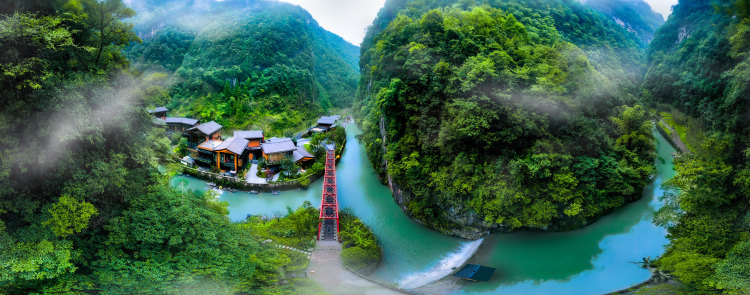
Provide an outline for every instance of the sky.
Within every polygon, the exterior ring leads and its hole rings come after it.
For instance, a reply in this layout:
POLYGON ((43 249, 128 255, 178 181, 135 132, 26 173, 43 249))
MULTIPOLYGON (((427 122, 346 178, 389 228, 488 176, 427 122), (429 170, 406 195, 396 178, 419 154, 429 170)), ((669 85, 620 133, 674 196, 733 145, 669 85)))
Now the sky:
POLYGON ((381 7, 383 7, 385 0, 278 0, 281 1, 299 5, 310 13, 313 17, 323 28, 340 36, 350 43, 359 46, 364 38, 367 27, 372 23, 381 7))
POLYGON ((670 13, 671 15, 672 6, 676 4, 678 0, 643 0, 646 2, 651 6, 653 10, 661 14, 664 18, 666 20, 669 15, 670 13))
MULTIPOLYGON (((323 28, 336 34, 353 44, 359 46, 365 35, 366 29, 372 22, 380 9, 384 4, 385 0, 278 0, 280 1, 299 5, 310 13, 318 22, 323 28)), ((665 19, 670 15, 672 6, 677 3, 677 0, 643 0, 651 6, 653 10, 663 15, 665 19)))

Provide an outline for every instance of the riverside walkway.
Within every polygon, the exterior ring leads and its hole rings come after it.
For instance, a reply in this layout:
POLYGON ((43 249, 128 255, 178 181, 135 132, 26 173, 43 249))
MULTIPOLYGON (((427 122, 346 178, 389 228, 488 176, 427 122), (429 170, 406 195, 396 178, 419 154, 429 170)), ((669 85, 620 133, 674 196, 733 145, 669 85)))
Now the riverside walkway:
POLYGON ((365 279, 358 275, 344 268, 340 256, 342 245, 338 241, 332 240, 321 240, 316 242, 315 250, 313 251, 308 269, 308 276, 315 281, 326 291, 333 295, 348 295, 352 294, 375 295, 388 295, 405 294, 365 279))

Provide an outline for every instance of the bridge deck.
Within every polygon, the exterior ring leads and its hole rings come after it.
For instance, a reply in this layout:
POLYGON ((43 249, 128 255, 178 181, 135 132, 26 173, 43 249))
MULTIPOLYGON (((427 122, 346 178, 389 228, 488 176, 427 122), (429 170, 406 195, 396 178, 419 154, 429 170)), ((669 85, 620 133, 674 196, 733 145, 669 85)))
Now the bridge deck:
POLYGON ((319 218, 321 219, 321 223, 319 224, 318 239, 323 240, 338 240, 338 235, 339 229, 337 193, 335 167, 335 149, 327 148, 323 186, 322 198, 319 218))

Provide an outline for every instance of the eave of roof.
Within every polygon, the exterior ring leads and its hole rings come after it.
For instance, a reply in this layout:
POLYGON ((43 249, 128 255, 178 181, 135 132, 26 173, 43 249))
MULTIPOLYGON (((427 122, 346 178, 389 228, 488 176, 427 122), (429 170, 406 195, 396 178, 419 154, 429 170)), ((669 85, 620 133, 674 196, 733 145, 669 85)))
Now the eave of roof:
POLYGON ((249 141, 247 139, 236 137, 231 137, 225 141, 215 148, 215 151, 228 151, 238 155, 242 155, 249 141))

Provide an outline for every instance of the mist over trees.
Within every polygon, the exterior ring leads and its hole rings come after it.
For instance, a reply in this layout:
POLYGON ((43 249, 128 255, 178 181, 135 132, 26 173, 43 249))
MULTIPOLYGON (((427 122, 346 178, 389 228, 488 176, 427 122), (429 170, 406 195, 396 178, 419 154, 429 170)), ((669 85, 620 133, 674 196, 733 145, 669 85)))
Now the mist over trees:
POLYGON ((542 229, 568 229, 580 226, 639 196, 652 170, 653 143, 645 109, 633 105, 644 63, 634 36, 596 12, 580 4, 560 1, 466 1, 453 2, 388 1, 371 28, 362 48, 360 94, 368 156, 382 177, 386 174, 411 195, 404 204, 415 218, 442 232, 455 232, 465 226, 509 230, 525 228, 542 229))
POLYGON ((652 105, 680 110, 702 124, 693 127, 703 129, 693 140, 697 145, 691 154, 680 157, 675 164, 677 175, 666 185, 672 190, 664 197, 669 205, 660 211, 657 219, 668 227, 671 242, 666 252, 657 262, 658 266, 670 272, 696 292, 708 293, 721 291, 728 294, 746 294, 750 292, 750 234, 750 141, 748 137, 750 133, 750 73, 749 44, 750 4, 746 1, 706 1, 684 0, 677 4, 668 21, 658 30, 649 52, 649 68, 644 81, 645 101, 652 105))
MULTIPOLYGON (((296 131, 320 114, 353 105, 361 119, 368 156, 381 177, 390 176, 406 193, 407 213, 435 230, 458 235, 463 228, 509 231, 523 229, 563 230, 580 227, 640 196, 653 171, 652 110, 677 112, 701 131, 691 134, 692 151, 675 159, 677 175, 666 184, 665 204, 654 219, 668 229, 670 245, 654 265, 698 293, 749 294, 750 286, 750 3, 746 0, 681 0, 668 20, 649 38, 661 21, 639 1, 497 0, 389 0, 369 29, 361 50, 319 27, 308 13, 294 5, 256 0, 123 1, 119 0, 8 1, 0 4, 0 286, 0 294, 92 293, 115 294, 171 294, 204 293, 293 294, 308 290, 286 272, 299 267, 297 258, 260 242, 254 234, 280 224, 301 245, 314 229, 307 221, 316 219, 316 210, 307 203, 283 221, 234 224, 227 219, 227 206, 210 195, 174 189, 168 184, 172 174, 159 171, 168 165, 170 143, 162 130, 154 128, 145 107, 168 106, 172 115, 217 121, 231 129, 262 128, 277 136, 296 131)), ((348 258, 380 259, 360 249, 372 249, 373 236, 365 236, 348 258)))
POLYGON ((130 64, 122 50, 132 42, 141 42, 126 19, 134 13, 119 0, 89 1, 32 2, 16 1, 12 7, 22 10, 0 15, 0 147, 3 155, 0 159, 0 294, 184 294, 188 293, 217 294, 226 293, 293 294, 310 288, 298 286, 286 273, 288 266, 297 263, 296 258, 271 246, 259 243, 248 228, 228 221, 226 204, 216 201, 213 195, 174 190, 168 183, 173 174, 158 172, 166 165, 170 146, 163 129, 154 128, 145 108, 155 81, 148 76, 129 73, 130 64))
POLYGON ((163 82, 164 87, 155 90, 148 103, 157 106, 165 105, 175 113, 208 121, 214 120, 231 129, 262 128, 274 135, 287 135, 309 126, 311 119, 335 108, 346 108, 354 102, 359 74, 355 63, 359 53, 358 48, 339 37, 321 28, 308 12, 297 6, 279 2, 233 0, 220 2, 208 1, 164 1, 138 2, 136 8, 145 14, 133 19, 138 33, 146 42, 128 47, 125 52, 133 61, 134 68, 163 82))

